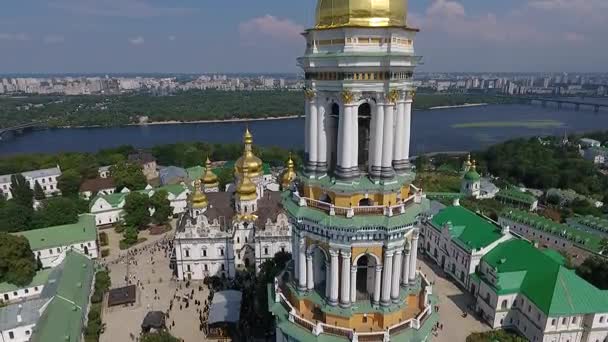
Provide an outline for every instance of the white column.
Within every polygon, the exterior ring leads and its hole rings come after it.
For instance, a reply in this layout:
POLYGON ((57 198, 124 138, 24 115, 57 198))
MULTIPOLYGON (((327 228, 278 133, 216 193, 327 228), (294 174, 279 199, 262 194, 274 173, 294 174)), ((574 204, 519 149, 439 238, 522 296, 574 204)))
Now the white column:
POLYGON ((383 138, 382 161, 382 171, 383 177, 392 177, 393 173, 392 163, 393 159, 393 149, 392 147, 394 143, 394 104, 390 103, 385 105, 384 121, 383 138))
POLYGON ((359 136, 358 123, 358 107, 353 106, 351 110, 351 129, 353 133, 351 143, 352 148, 350 166, 354 168, 358 167, 358 151, 359 147, 358 140, 359 136))
POLYGON ((374 149, 373 154, 374 156, 372 164, 372 174, 375 176, 380 176, 381 172, 382 160, 383 136, 384 122, 384 103, 378 103, 376 106, 376 110, 374 118, 375 123, 374 130, 374 149))
POLYGON ((351 159, 352 161, 353 145, 352 147, 354 133, 353 128, 353 123, 352 119, 354 106, 350 105, 345 105, 344 112, 345 110, 344 119, 344 126, 345 128, 343 134, 343 144, 342 164, 342 168, 349 169, 352 165, 351 159))
POLYGON ((391 287, 392 285, 391 292, 391 300, 394 302, 398 302, 399 300, 400 283, 402 263, 402 250, 396 250, 395 253, 393 263, 392 282, 391 287))
POLYGON ((311 99, 309 105, 310 105, 309 112, 310 119, 309 152, 309 160, 311 165, 315 167, 318 160, 318 116, 316 103, 316 99, 311 99))
POLYGON ((393 251, 385 251, 383 270, 382 288, 381 305, 386 306, 390 304, 390 296, 392 280, 393 260, 393 251))
POLYGON ((317 99, 317 127, 318 149, 317 156, 320 169, 323 174, 326 170, 327 164, 327 143, 326 110, 325 102, 321 99, 317 99))
POLYGON ((404 152, 404 142, 405 120, 404 116, 405 106, 403 99, 399 99, 396 104, 395 127, 395 137, 393 155, 393 161, 399 161, 403 158, 404 152))
POLYGON ((325 265, 326 270, 325 275, 325 281, 326 285, 325 290, 325 295, 326 299, 329 299, 330 298, 331 288, 331 280, 330 282, 331 276, 331 262, 330 260, 326 260, 325 265))
POLYGON ((341 283, 340 306, 343 307, 350 307, 350 294, 351 290, 350 285, 351 253, 348 251, 341 251, 342 265, 341 283))
POLYGON ((340 109, 338 124, 338 135, 337 158, 337 165, 342 168, 346 168, 346 163, 345 156, 349 156, 348 155, 345 150, 346 149, 345 144, 346 138, 345 140, 346 132, 348 129, 348 123, 346 119, 347 117, 347 106, 341 104, 340 109))
POLYGON ((373 299, 373 304, 377 305, 380 303, 381 287, 382 270, 383 266, 381 265, 376 265, 375 270, 374 286, 373 299))
POLYGON ((304 238, 300 238, 299 242, 298 253, 299 256, 298 259, 299 276, 298 289, 302 291, 305 291, 307 287, 306 276, 306 247, 304 238))
POLYGON ((409 161, 410 152, 411 132, 411 128, 412 106, 412 98, 407 98, 404 104, 404 120, 405 126, 404 124, 403 143, 404 149, 403 158, 409 161))
POLYGON ((410 253, 410 264, 409 277, 410 283, 414 283, 415 282, 416 274, 417 252, 418 246, 418 240, 419 234, 418 230, 414 230, 412 234, 411 248, 410 253))
POLYGON ((298 265, 299 257, 299 241, 298 237, 294 234, 292 238, 293 251, 292 252, 294 263, 293 275, 296 280, 300 278, 299 273, 299 263, 298 265))
POLYGON ((310 140, 310 105, 310 99, 306 98, 305 103, 305 146, 304 144, 305 150, 305 154, 308 159, 310 148, 309 149, 310 140))
POLYGON ((351 287, 350 300, 353 303, 357 302, 356 301, 356 289, 357 283, 356 285, 357 266, 352 264, 351 268, 351 272, 350 287, 351 287))
POLYGON ((402 264, 403 264, 402 272, 401 277, 401 283, 405 286, 407 286, 409 282, 409 277, 410 257, 410 251, 409 242, 406 242, 406 246, 404 252, 404 256, 402 264))
POLYGON ((339 269, 339 262, 338 251, 330 250, 331 262, 331 277, 330 281, 331 285, 331 289, 329 301, 330 305, 334 306, 338 303, 339 269))
POLYGON ((314 290, 314 278, 313 269, 314 271, 313 264, 313 253, 311 252, 312 253, 307 253, 306 259, 307 263, 307 288, 309 291, 314 290))

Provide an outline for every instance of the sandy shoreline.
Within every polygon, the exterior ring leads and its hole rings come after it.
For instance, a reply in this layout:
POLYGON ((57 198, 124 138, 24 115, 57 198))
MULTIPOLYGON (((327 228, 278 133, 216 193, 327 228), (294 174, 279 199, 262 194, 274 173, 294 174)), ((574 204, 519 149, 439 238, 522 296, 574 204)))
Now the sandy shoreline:
POLYGON ((486 106, 490 104, 486 103, 474 103, 472 104, 467 104, 448 106, 440 106, 430 107, 429 110, 449 109, 454 108, 464 108, 471 107, 486 106))

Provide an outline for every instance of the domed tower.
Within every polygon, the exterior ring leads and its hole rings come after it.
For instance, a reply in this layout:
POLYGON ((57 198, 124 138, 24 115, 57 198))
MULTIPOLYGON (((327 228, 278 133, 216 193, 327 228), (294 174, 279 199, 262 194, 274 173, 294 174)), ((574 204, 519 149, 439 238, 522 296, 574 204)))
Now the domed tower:
POLYGON ((406 26, 406 8, 404 0, 318 0, 316 26, 303 32, 307 43, 305 55, 297 60, 305 72, 305 167, 298 177, 297 188, 284 193, 283 204, 292 225, 293 267, 276 280, 275 287, 275 304, 271 308, 277 320, 277 340, 310 340, 324 334, 338 335, 349 340, 388 341, 408 331, 411 340, 426 340, 432 324, 431 286, 417 269, 418 228, 420 217, 429 210, 429 201, 411 183, 414 177, 409 161, 411 110, 414 89, 411 76, 419 58, 414 55, 413 42, 417 30, 406 26))
POLYGON ((294 181, 297 175, 296 174, 295 170, 295 166, 290 153, 290 155, 286 164, 285 170, 283 172, 281 176, 281 186, 282 190, 287 190, 292 182, 294 181))
POLYGON ((468 196, 478 198, 481 192, 481 177, 476 169, 476 163, 474 159, 472 163, 469 160, 468 165, 469 167, 464 172, 461 184, 461 193, 465 194, 468 196))
POLYGON ((198 178, 194 183, 194 187, 190 203, 191 217, 197 217, 203 213, 207 209, 208 205, 208 198, 202 190, 201 186, 201 182, 198 178))
POLYGON ((203 177, 203 185, 205 192, 218 192, 219 190, 219 180, 217 176, 212 170, 212 166, 211 162, 209 158, 206 159, 206 164, 205 173, 203 177))
POLYGON ((262 198, 264 195, 264 166, 262 160, 253 153, 253 136, 247 127, 243 137, 244 145, 243 155, 237 159, 234 169, 235 180, 237 184, 247 172, 250 181, 254 183, 257 188, 257 194, 258 198, 262 198), (248 171, 244 172, 246 168, 248 171))
POLYGON ((249 177, 248 165, 246 163, 243 167, 242 172, 240 179, 236 186, 235 195, 235 201, 236 209, 240 215, 251 215, 257 211, 257 201, 258 197, 256 184, 253 183, 249 177))

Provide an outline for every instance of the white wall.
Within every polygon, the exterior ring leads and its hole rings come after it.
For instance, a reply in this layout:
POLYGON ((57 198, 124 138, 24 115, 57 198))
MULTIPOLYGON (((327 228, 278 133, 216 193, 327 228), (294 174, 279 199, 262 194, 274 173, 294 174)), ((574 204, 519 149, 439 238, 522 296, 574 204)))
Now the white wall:
POLYGON ((18 289, 14 291, 4 292, 0 293, 0 300, 5 303, 22 299, 32 297, 38 295, 43 291, 44 285, 40 285, 36 286, 31 287, 18 289))
POLYGON ((33 329, 35 325, 31 324, 29 325, 23 326, 8 330, 0 332, 1 340, 3 342, 25 342, 29 341, 33 329))
POLYGON ((96 259, 98 256, 98 249, 97 245, 96 240, 92 240, 65 246, 61 246, 49 248, 38 250, 33 250, 33 252, 41 261, 43 268, 54 267, 61 263, 65 257, 67 251, 71 250, 75 250, 87 256, 92 259, 96 259))
POLYGON ((222 276, 223 273, 226 277, 233 278, 235 274, 234 251, 233 246, 230 240, 225 238, 219 239, 194 239, 190 241, 184 240, 175 240, 174 245, 176 256, 178 277, 183 280, 192 279, 202 280, 207 276, 222 276), (219 252, 223 249, 223 255, 219 252))

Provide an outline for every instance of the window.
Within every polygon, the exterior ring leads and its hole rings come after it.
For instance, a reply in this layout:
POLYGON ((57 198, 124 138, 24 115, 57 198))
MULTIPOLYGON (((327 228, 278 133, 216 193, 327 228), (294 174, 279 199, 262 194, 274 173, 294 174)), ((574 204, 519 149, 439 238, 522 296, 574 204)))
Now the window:
POLYGON ((14 339, 14 334, 11 330, 8 334, 10 339, 14 339))
POLYGON ((26 335, 30 335, 31 332, 28 330, 26 330, 25 333, 26 335))
POLYGON ((18 296, 18 293, 17 292, 13 292, 14 297, 15 296, 18 296))
POLYGON ((49 254, 53 254, 53 250, 51 249, 49 249, 49 254))
POLYGON ((224 251, 221 247, 219 250, 219 252, 220 256, 224 256, 224 251))
POLYGON ((204 271, 208 271, 208 265, 206 264, 203 265, 204 271))
MULTIPOLYGON (((57 253, 61 253, 61 249, 59 248, 57 248, 57 253)), ((81 247, 82 247, 82 246, 81 245, 81 247)))
POLYGON ((264 250, 264 254, 267 255, 268 255, 268 247, 265 247, 264 250))
POLYGON ((30 293, 29 292, 29 289, 25 289, 24 292, 26 294, 30 293))
POLYGON ((552 319, 551 321, 551 325, 554 326, 556 325, 556 319, 552 319))
POLYGON ((221 270, 224 271, 225 269, 225 265, 223 264, 221 264, 221 270))
POLYGON ((562 324, 567 324, 567 319, 565 316, 562 320, 562 324))
POLYGON ((187 265, 187 272, 191 272, 191 266, 189 265, 187 265))
POLYGON ((528 310, 527 310, 529 314, 531 311, 531 305, 528 305, 528 310))
POLYGON ((237 237, 237 243, 240 243, 240 237, 237 237))
POLYGON ((506 308, 507 310, 507 301, 506 299, 502 301, 501 305, 501 309, 505 310, 506 308))
POLYGON ((4 300, 7 301, 9 300, 9 295, 8 294, 4 294, 4 300))
POLYGON ((602 323, 604 322, 604 316, 602 316, 599 318, 599 322, 602 323))
POLYGON ((203 249, 202 252, 203 257, 206 257, 207 255, 207 250, 205 249, 203 249))
POLYGON ((248 243, 248 237, 245 237, 245 243, 248 243))
POLYGON ((189 250, 187 249, 184 250, 185 256, 185 257, 189 257, 190 255, 189 250))
POLYGON ((33 290, 38 291, 38 287, 37 286, 33 288, 35 289, 33 290))
POLYGON ((571 321, 572 324, 576 324, 577 320, 576 316, 575 318, 574 316, 572 319, 572 323, 571 321))

